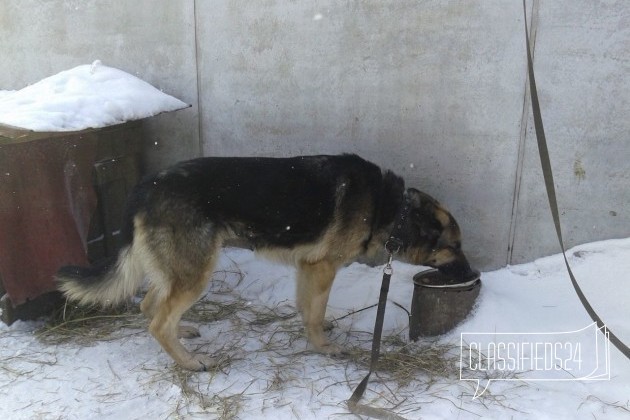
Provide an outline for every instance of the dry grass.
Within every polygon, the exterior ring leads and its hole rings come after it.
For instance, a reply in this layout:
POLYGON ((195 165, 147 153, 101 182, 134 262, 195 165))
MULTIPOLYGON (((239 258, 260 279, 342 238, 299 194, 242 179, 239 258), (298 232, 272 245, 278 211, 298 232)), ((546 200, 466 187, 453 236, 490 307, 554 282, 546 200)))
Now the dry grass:
POLYGON ((614 409, 619 410, 618 412, 626 415, 630 414, 630 400, 623 402, 618 401, 614 402, 604 401, 598 397, 593 395, 589 395, 584 402, 580 405, 590 402, 595 402, 614 409))
MULTIPOLYGON (((221 340, 199 340, 195 351, 213 353, 219 360, 217 367, 206 374, 185 371, 173 365, 169 369, 151 371, 152 378, 146 385, 152 387, 164 382, 175 384, 182 394, 174 406, 173 417, 183 417, 197 413, 210 413, 218 419, 237 419, 251 394, 248 386, 259 379, 265 382, 258 392, 274 395, 274 406, 291 405, 281 397, 285 392, 301 387, 310 390, 314 398, 329 387, 342 385, 349 397, 352 388, 358 384, 357 375, 362 376, 369 366, 371 349, 371 333, 356 331, 341 317, 334 322, 341 325, 331 332, 332 340, 348 350, 347 354, 336 359, 315 354, 308 350, 300 318, 292 305, 285 302, 272 307, 257 305, 241 297, 234 291, 235 285, 220 278, 213 281, 210 291, 184 315, 183 320, 195 324, 221 326, 221 340), (242 368, 242 363, 247 363, 247 369, 256 369, 251 383, 243 388, 213 391, 210 385, 217 374, 227 377, 234 366, 242 368), (330 369, 341 369, 344 365, 351 378, 340 384, 325 372, 330 369), (298 368, 306 365, 318 368, 319 378, 306 380, 298 368)), ((384 337, 378 368, 369 388, 377 388, 376 393, 372 392, 372 401, 401 412, 410 412, 416 409, 414 396, 421 390, 426 393, 442 379, 452 383, 458 374, 459 346, 443 344, 433 341, 424 344, 408 343, 400 333, 384 337)), ((109 310, 92 308, 88 309, 67 305, 52 317, 37 333, 38 339, 48 344, 70 343, 84 346, 105 340, 113 340, 132 334, 148 334, 146 330, 147 323, 135 303, 109 310)), ((224 274, 226 279, 231 275, 243 276, 237 272, 224 274)), ((185 344, 190 348, 194 347, 195 341, 185 344)))
MULTIPOLYGON (((185 416, 192 413, 193 410, 197 410, 203 413, 214 413, 218 419, 229 420, 237 418, 242 409, 243 404, 246 398, 245 393, 232 394, 224 392, 214 393, 209 393, 203 390, 198 380, 198 373, 187 371, 175 366, 170 369, 171 379, 169 380, 179 386, 181 390, 181 397, 177 404, 173 414, 180 416, 185 416)), ((212 375, 216 374, 223 368, 232 362, 228 360, 222 360, 216 370, 210 373, 212 375)))
POLYGON ((226 301, 214 300, 210 300, 208 294, 202 298, 191 308, 183 315, 182 320, 192 322, 203 324, 207 324, 233 318, 238 314, 247 310, 250 305, 246 300, 239 297, 226 301))
POLYGON ((36 331, 36 335, 43 343, 52 345, 70 342, 85 346, 101 341, 116 339, 116 333, 122 329, 132 329, 136 330, 145 329, 147 324, 137 305, 124 305, 116 308, 106 309, 92 307, 86 308, 67 303, 62 307, 56 310, 42 327, 36 331))
MULTIPOLYGON (((439 378, 455 378, 459 373, 458 363, 459 359, 459 346, 434 342, 420 345, 416 344, 408 344, 404 343, 383 354, 378 363, 378 372, 384 372, 401 387, 407 386, 420 378, 424 378, 427 389, 439 378)), ((401 339, 398 335, 390 338, 401 339)))
MULTIPOLYGON (((307 351, 301 322, 294 307, 287 303, 271 307, 258 306, 229 292, 223 285, 219 296, 206 296, 185 314, 182 320, 199 324, 229 322, 229 334, 222 338, 220 349, 207 349, 208 344, 200 345, 195 351, 210 351, 220 359, 217 367, 210 372, 210 380, 197 373, 183 370, 174 365, 165 371, 155 372, 153 383, 168 381, 178 386, 182 396, 176 403, 173 414, 176 418, 196 413, 213 413, 218 419, 237 419, 248 397, 247 391, 211 393, 206 385, 217 375, 228 375, 233 364, 251 357, 253 353, 261 354, 267 359, 259 374, 267 378, 265 392, 279 394, 295 387, 307 386, 297 373, 292 373, 293 366, 302 364, 304 356, 321 357, 323 368, 336 368, 345 363, 347 370, 368 371, 371 349, 370 334, 349 330, 335 331, 333 340, 350 350, 341 358, 326 358, 307 351), (243 341, 255 336, 259 344, 251 351, 243 349, 243 341)), ((440 378, 453 378, 457 370, 458 353, 454 353, 455 346, 433 342, 422 345, 406 342, 400 334, 384 337, 377 373, 372 382, 385 386, 389 397, 380 392, 379 399, 390 398, 389 406, 401 404, 395 400, 410 386, 417 392, 418 383, 427 391, 440 378)), ((146 321, 135 304, 107 310, 66 305, 36 332, 39 339, 48 344, 71 343, 81 345, 91 345, 99 341, 119 339, 121 330, 131 330, 131 334, 146 334, 146 321)))

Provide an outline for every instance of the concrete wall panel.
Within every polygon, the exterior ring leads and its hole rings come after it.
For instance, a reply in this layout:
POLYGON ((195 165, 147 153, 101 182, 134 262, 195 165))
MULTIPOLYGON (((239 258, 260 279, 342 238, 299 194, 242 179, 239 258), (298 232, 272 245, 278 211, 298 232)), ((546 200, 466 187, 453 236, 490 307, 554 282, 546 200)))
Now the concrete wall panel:
MULTIPOLYGON (((539 20, 535 52, 535 69, 541 105, 560 209, 564 239, 567 247, 586 242, 610 238, 630 236, 630 91, 628 84, 630 77, 630 6, 629 2, 576 0, 570 2, 540 2, 539 20)), ((516 226, 512 263, 529 261, 539 256, 560 252, 547 200, 532 121, 528 125, 516 226)))
POLYGON ((356 152, 402 174, 410 184, 434 195, 452 210, 463 226, 466 245, 475 262, 488 268, 506 264, 525 78, 520 4, 502 0, 478 2, 446 1, 316 1, 312 2, 225 0, 198 3, 199 62, 204 154, 211 155, 262 155, 285 156, 299 154, 356 152))

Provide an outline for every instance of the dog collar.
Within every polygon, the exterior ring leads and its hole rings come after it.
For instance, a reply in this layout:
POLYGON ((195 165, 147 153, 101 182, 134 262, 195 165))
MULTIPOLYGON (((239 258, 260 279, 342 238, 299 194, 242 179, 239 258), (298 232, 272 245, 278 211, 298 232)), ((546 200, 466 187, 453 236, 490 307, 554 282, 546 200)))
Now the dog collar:
POLYGON ((398 252, 403 249, 405 249, 408 244, 409 234, 409 215, 411 208, 411 197, 407 189, 403 195, 402 203, 399 209, 389 238, 385 243, 385 247, 388 253, 393 254, 398 252))

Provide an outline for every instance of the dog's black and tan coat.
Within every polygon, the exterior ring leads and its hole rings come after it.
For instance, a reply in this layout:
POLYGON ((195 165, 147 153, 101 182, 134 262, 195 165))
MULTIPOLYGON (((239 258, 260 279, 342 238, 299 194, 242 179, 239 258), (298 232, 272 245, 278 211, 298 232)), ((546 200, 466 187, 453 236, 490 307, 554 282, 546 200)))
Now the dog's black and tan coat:
POLYGON ((149 331, 180 366, 193 370, 204 370, 215 363, 212 357, 187 351, 178 338, 198 335, 195 328, 178 326, 182 315, 200 297, 210 279, 219 249, 226 240, 238 239, 265 256, 293 265, 297 268, 297 307, 302 316, 307 336, 315 350, 326 353, 335 353, 341 350, 328 341, 323 330, 324 317, 329 294, 337 269, 360 256, 382 251, 405 193, 412 204, 407 233, 408 240, 398 256, 408 262, 436 267, 455 276, 466 276, 472 271, 461 250, 460 230, 454 218, 436 200, 414 189, 405 190, 403 180, 398 176, 354 155, 283 158, 201 158, 183 162, 144 180, 135 188, 129 199, 122 234, 125 243, 116 259, 91 268, 63 267, 57 275, 58 286, 68 298, 84 304, 114 305, 133 295, 147 277, 150 287, 141 305, 142 312, 150 319, 149 331))

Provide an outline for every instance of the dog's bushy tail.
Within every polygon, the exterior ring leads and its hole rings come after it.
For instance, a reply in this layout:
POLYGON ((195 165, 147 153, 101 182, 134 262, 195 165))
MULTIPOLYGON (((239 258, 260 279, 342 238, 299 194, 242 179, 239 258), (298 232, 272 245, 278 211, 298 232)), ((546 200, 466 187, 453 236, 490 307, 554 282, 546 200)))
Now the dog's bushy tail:
POLYGON ((142 266, 137 255, 134 255, 133 248, 130 244, 120 250, 117 258, 110 259, 91 267, 66 266, 61 268, 56 275, 57 287, 69 299, 85 305, 98 304, 102 306, 115 306, 133 295, 140 286, 144 277, 142 266))

